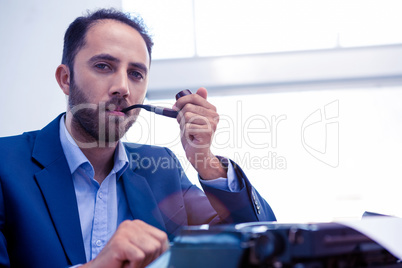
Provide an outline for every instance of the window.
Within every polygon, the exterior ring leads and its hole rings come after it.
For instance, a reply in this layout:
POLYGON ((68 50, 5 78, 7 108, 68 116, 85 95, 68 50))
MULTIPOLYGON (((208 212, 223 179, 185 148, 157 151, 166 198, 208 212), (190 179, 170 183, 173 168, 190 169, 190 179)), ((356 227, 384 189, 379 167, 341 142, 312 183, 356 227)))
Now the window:
POLYGON ((141 14, 155 37, 154 59, 191 57, 196 56, 215 56, 321 49, 402 43, 402 36, 399 29, 402 22, 398 0, 307 0, 303 1, 291 0, 276 1, 270 0, 175 0, 168 1, 158 0, 149 1, 142 0, 123 0, 123 7, 126 11, 141 14))

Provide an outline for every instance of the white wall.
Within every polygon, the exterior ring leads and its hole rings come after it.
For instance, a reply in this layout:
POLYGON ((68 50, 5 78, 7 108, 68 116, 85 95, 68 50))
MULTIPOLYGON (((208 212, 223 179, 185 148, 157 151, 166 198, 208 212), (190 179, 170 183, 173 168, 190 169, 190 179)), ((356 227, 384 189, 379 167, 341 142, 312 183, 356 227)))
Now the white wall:
POLYGON ((40 0, 0 0, 0 57, 2 61, 0 68, 0 136, 15 135, 29 130, 40 129, 66 109, 66 100, 54 77, 55 69, 61 61, 64 32, 75 17, 82 15, 87 9, 91 10, 102 7, 110 7, 121 8, 121 0, 72 0, 66 1, 40 0))

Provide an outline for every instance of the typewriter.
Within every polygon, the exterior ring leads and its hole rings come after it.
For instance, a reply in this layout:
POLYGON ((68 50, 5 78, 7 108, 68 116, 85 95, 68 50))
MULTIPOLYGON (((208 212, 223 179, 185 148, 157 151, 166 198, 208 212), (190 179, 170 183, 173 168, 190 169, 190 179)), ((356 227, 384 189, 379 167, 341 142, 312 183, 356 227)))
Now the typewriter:
POLYGON ((295 224, 282 224, 266 222, 257 222, 232 225, 224 225, 210 226, 206 225, 185 227, 181 230, 180 235, 175 238, 171 247, 168 268, 192 268, 205 267, 209 268, 254 267, 267 267, 280 268, 284 267, 301 268, 324 268, 339 267, 343 268, 354 267, 402 267, 402 263, 379 244, 357 231, 353 229, 337 223, 295 224))

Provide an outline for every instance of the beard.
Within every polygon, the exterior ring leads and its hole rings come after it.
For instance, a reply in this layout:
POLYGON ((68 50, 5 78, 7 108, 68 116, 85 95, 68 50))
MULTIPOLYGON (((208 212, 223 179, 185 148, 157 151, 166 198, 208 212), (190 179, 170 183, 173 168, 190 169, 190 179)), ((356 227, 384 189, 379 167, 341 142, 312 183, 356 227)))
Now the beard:
POLYGON ((88 97, 85 95, 84 90, 77 86, 72 78, 70 85, 70 92, 68 104, 73 117, 72 121, 73 127, 78 130, 83 137, 86 137, 86 142, 91 141, 97 141, 97 146, 106 145, 116 142, 121 139, 136 120, 139 113, 139 109, 137 109, 128 117, 129 111, 126 116, 116 116, 108 113, 108 111, 112 111, 117 107, 123 109, 129 106, 125 98, 114 96, 109 100, 107 102, 96 104, 91 103, 88 97))

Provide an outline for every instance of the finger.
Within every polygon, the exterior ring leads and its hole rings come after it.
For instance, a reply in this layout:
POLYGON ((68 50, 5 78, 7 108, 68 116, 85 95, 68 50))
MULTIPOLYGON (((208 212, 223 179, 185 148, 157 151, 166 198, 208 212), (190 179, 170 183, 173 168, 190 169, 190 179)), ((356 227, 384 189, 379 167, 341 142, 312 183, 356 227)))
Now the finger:
POLYGON ((197 136, 202 135, 212 136, 216 129, 216 125, 212 124, 198 125, 196 124, 186 123, 183 128, 183 131, 188 134, 191 135, 197 136))
POLYGON ((215 118, 202 116, 189 112, 187 112, 178 119, 177 120, 182 127, 187 124, 199 125, 200 126, 205 126, 205 125, 209 127, 211 126, 215 127, 219 120, 217 115, 215 118))
POLYGON ((176 117, 177 122, 181 124, 183 123, 190 122, 196 124, 201 124, 199 125, 207 124, 208 120, 211 123, 216 123, 216 125, 219 121, 219 114, 212 110, 206 109, 202 107, 193 105, 191 104, 187 104, 178 114, 177 119, 176 117))
POLYGON ((148 264, 150 263, 146 255, 143 251, 143 250, 133 245, 131 245, 126 247, 125 246, 125 251, 127 262, 129 263, 128 267, 135 268, 140 267, 144 267, 148 264))
MULTIPOLYGON (((207 98, 207 94, 208 96, 207 90, 204 88, 199 88, 196 93, 196 94, 200 96, 204 99, 206 100, 207 98)), ((175 110, 179 110, 179 107, 178 109, 175 103, 172 108, 175 110)), ((188 95, 184 95, 179 98, 181 98, 185 96, 186 96, 188 95)), ((190 93, 189 95, 191 95, 190 93)))
POLYGON ((148 259, 152 261, 161 255, 164 251, 165 244, 168 243, 168 239, 166 233, 140 220, 135 220, 134 225, 139 229, 132 233, 136 233, 137 235, 133 236, 132 242, 144 251, 148 259), (139 235, 141 231, 143 235, 139 235), (138 239, 138 241, 135 240, 138 239))
POLYGON ((186 104, 190 103, 207 108, 207 109, 211 109, 216 111, 216 107, 210 103, 202 96, 198 94, 190 94, 192 95, 187 95, 182 97, 177 100, 174 106, 179 109, 182 109, 186 104))
POLYGON ((182 134, 182 138, 184 138, 186 142, 191 144, 191 146, 197 148, 202 149, 209 148, 210 145, 212 141, 212 137, 214 133, 213 129, 195 125, 190 125, 192 126, 186 126, 183 131, 182 134))
POLYGON ((130 261, 130 268, 133 264, 133 267, 144 267, 149 264, 157 258, 163 253, 162 249, 164 246, 164 242, 163 244, 152 236, 146 235, 146 239, 137 239, 129 238, 129 245, 125 247, 125 256, 128 261, 130 261))
POLYGON ((116 235, 117 239, 123 238, 127 243, 120 243, 119 246, 124 250, 126 257, 130 262, 130 268, 131 266, 131 262, 137 266, 142 267, 150 263, 162 254, 167 239, 167 235, 162 231, 148 224, 139 220, 132 221, 125 221, 121 223, 115 235, 116 235), (143 259, 140 261, 141 257, 143 259))
POLYGON ((201 96, 202 98, 207 99, 208 92, 207 91, 205 88, 202 87, 198 89, 196 93, 197 94, 201 96))
POLYGON ((141 225, 148 234, 152 236, 159 241, 164 243, 168 240, 167 235, 166 233, 157 228, 142 221, 138 220, 136 221, 140 225, 141 225))

